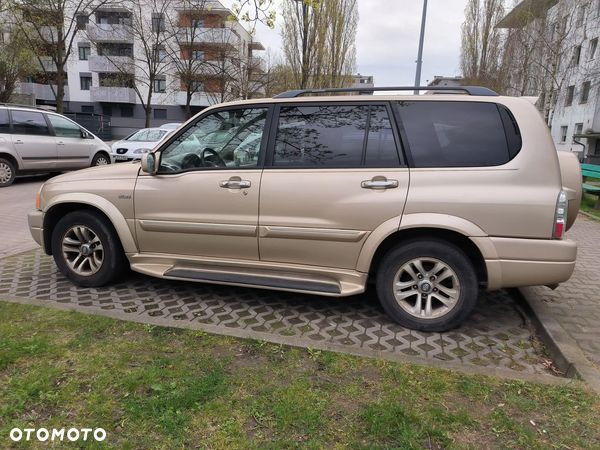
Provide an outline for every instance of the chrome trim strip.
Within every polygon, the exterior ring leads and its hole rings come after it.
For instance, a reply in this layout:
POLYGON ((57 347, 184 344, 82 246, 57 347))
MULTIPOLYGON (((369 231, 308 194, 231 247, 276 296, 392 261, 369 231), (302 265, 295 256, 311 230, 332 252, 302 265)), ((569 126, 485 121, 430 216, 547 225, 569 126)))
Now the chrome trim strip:
POLYGON ((147 220, 139 220, 140 225, 143 230, 153 232, 188 233, 193 234, 227 235, 238 236, 248 236, 252 237, 257 235, 257 226, 251 225, 226 224, 210 223, 182 222, 167 221, 147 220))
POLYGON ((288 227, 270 226, 259 226, 260 237, 272 238, 321 240, 347 242, 357 242, 363 239, 366 235, 368 231, 335 229, 309 228, 288 227))

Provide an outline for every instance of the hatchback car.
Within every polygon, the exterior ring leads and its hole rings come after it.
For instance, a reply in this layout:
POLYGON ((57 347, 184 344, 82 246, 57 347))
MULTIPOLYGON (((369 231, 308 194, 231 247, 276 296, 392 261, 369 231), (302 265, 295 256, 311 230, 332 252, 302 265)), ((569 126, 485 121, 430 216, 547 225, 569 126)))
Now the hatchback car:
POLYGON ((146 153, 152 150, 156 144, 170 134, 174 130, 165 128, 145 128, 131 134, 125 138, 112 144, 111 149, 112 155, 117 162, 137 160, 141 159, 142 154, 146 153))
MULTIPOLYGON (((361 294, 372 282, 385 311, 398 323, 417 330, 440 331, 458 326, 473 310, 480 291, 531 285, 555 285, 570 278, 575 266, 576 244, 563 235, 575 221, 581 197, 581 176, 575 155, 556 150, 545 122, 529 99, 504 97, 484 88, 464 87, 465 95, 443 93, 446 88, 435 88, 441 95, 389 95, 305 96, 313 91, 292 91, 271 99, 251 100, 213 106, 202 111, 135 164, 115 166, 109 170, 87 170, 57 177, 45 183, 38 194, 37 210, 28 215, 32 236, 54 259, 61 272, 79 286, 100 286, 115 281, 127 266, 140 273, 163 278, 283 290, 337 297, 361 294)), ((396 90, 405 88, 368 88, 372 90, 396 90)))
POLYGON ((65 171, 100 165, 111 164, 110 149, 103 141, 81 126, 69 119, 57 113, 32 107, 10 106, 0 106, 0 187, 10 186, 18 174, 65 171))

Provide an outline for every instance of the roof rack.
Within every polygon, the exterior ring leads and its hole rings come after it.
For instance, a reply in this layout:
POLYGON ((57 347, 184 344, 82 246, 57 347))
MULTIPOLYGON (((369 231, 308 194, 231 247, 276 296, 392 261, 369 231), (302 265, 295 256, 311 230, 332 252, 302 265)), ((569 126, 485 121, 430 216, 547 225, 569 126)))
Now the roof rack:
POLYGON ((40 110, 48 112, 56 112, 55 107, 52 110, 53 107, 49 105, 27 105, 15 103, 6 103, 0 102, 0 107, 12 107, 26 109, 33 109, 40 110))
POLYGON ((278 94, 273 98, 293 98, 308 94, 335 93, 355 92, 362 93, 372 93, 376 91, 447 91, 451 92, 462 91, 471 96, 499 96, 496 92, 488 88, 476 86, 433 86, 411 87, 405 86, 395 87, 369 87, 347 88, 304 89, 300 90, 291 90, 278 94))

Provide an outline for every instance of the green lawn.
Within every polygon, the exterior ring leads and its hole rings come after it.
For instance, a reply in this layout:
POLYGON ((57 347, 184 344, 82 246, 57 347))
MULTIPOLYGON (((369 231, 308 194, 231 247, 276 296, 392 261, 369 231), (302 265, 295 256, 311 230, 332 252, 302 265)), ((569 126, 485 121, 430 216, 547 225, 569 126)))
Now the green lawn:
MULTIPOLYGON (((577 386, 551 386, 459 374, 448 371, 311 350, 303 350, 253 341, 210 335, 203 332, 148 326, 76 313, 0 302, 0 448, 10 448, 9 431, 14 427, 103 427, 109 434, 102 448, 207 448, 211 449, 348 448, 600 448, 600 398, 577 386)), ((19 443, 14 448, 29 448, 25 443, 19 443)))
POLYGON ((596 217, 600 219, 600 210, 596 208, 597 200, 598 202, 598 197, 590 194, 584 193, 581 205, 581 210, 591 214, 596 217))

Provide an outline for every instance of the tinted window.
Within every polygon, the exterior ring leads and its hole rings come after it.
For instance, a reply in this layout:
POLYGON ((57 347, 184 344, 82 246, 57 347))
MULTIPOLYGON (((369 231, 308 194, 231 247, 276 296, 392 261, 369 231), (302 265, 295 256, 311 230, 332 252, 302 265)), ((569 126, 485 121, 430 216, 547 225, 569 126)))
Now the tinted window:
POLYGON ((494 166, 504 164, 511 159, 508 148, 504 125, 497 105, 492 103, 423 101, 415 102, 398 102, 398 108, 406 133, 415 167, 465 167, 494 166))
POLYGON ((10 133, 10 125, 8 111, 7 109, 0 109, 0 133, 10 133))
POLYGON ((58 116, 48 115, 49 118, 54 130, 56 137, 61 137, 82 138, 81 131, 79 126, 68 120, 58 116))
POLYGON ((400 164, 399 155, 395 142, 391 124, 386 106, 372 106, 371 111, 365 163, 367 167, 396 167, 400 164))
POLYGON ((13 124, 14 133, 17 134, 40 135, 48 135, 49 133, 48 126, 42 113, 26 111, 12 110, 11 113, 13 124))
POLYGON ((315 166, 344 167, 356 167, 361 166, 369 106, 347 106, 324 105, 320 106, 287 106, 281 108, 275 146, 273 165, 298 167, 315 166))
POLYGON ((504 127, 507 140, 510 158, 513 158, 520 150, 522 146, 522 140, 519 128, 517 123, 514 117, 510 111, 505 106, 499 105, 498 106, 504 127))

